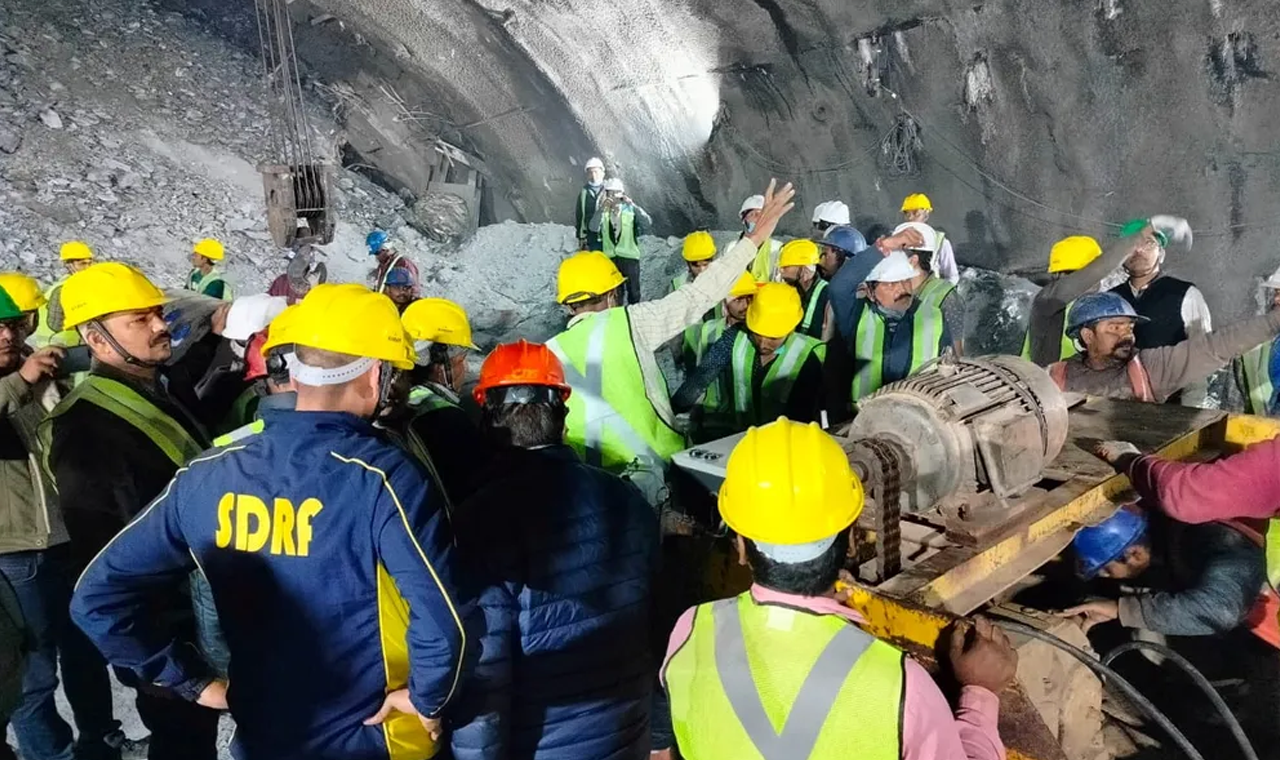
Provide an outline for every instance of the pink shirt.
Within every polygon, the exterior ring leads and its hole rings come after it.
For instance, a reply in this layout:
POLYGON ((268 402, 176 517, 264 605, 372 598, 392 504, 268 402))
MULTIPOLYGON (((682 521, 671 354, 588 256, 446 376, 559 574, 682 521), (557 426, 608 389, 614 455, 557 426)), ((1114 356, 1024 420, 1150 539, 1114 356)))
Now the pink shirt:
MULTIPOLYGON (((946 699, 926 670, 918 663, 908 657, 905 661, 904 707, 902 737, 902 756, 904 760, 1004 760, 1006 754, 997 728, 999 701, 997 695, 982 687, 965 685, 960 692, 959 707, 954 716, 946 699)), ((757 603, 773 603, 810 610, 818 614, 839 615, 858 625, 865 622, 858 612, 831 598, 790 595, 753 585, 750 592, 757 603)), ((672 633, 660 676, 665 687, 666 665, 691 635, 695 611, 692 607, 680 617, 672 633)))
POLYGON ((1211 463, 1187 463, 1172 461, 1153 456, 1143 456, 1131 463, 1127 475, 1138 493, 1145 498, 1154 499, 1169 516, 1186 523, 1196 523, 1243 518, 1271 519, 1280 515, 1280 437, 1252 445, 1240 452, 1211 463))

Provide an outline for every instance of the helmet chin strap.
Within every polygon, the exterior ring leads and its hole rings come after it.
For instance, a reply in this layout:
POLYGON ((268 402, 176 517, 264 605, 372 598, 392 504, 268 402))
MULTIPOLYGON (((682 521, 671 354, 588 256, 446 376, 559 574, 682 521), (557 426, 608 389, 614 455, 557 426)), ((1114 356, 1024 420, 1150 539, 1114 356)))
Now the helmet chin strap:
POLYGON ((156 362, 139 359, 126 350, 111 334, 100 320, 91 320, 88 324, 96 329, 104 338, 116 353, 120 355, 128 365, 149 368, 156 368, 163 366, 164 362, 156 362))
POLYGON ((371 416, 371 420, 378 420, 394 403, 392 396, 392 387, 396 380, 397 370, 390 362, 379 361, 380 370, 378 398, 371 416))

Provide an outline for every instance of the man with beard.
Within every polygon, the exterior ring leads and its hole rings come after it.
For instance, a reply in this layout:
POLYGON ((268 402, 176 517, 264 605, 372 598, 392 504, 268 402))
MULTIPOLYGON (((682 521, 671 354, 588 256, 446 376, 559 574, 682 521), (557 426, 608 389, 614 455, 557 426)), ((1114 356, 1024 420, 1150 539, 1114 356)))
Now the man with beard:
POLYGON ((1075 302, 1068 316, 1067 334, 1081 349, 1081 353, 1071 359, 1055 363, 1048 368, 1049 374, 1062 390, 1120 399, 1162 403, 1180 389, 1205 380, 1210 374, 1226 365, 1235 357, 1280 333, 1280 310, 1274 310, 1263 316, 1226 326, 1207 334, 1199 333, 1172 346, 1144 349, 1137 347, 1135 326, 1150 321, 1136 312, 1130 303, 1111 291, 1083 296, 1075 302))
POLYGON ((418 287, 413 274, 408 268, 398 267, 388 272, 385 278, 385 286, 383 291, 392 301, 396 306, 399 313, 403 314, 408 306, 415 300, 418 287))
MULTIPOLYGON (((163 366, 172 353, 170 332, 161 307, 170 299, 140 272, 119 262, 104 262, 89 267, 69 277, 59 293, 66 327, 77 330, 93 356, 87 379, 57 405, 40 427, 48 471, 56 483, 70 540, 73 571, 77 573, 164 489, 177 470, 210 444, 205 432, 190 410, 197 403, 192 392, 178 400, 179 386, 165 382, 163 366)), ((151 733, 150 760, 215 760, 218 712, 195 704, 196 694, 181 693, 143 682, 130 671, 116 671, 123 683, 137 689, 137 711, 151 733)), ((155 611, 172 619, 187 643, 195 641, 194 616, 189 604, 155 611)), ((105 663, 79 633, 76 650, 82 649, 76 669, 105 669, 105 663)))
MULTIPOLYGON (((1212 330, 1211 317, 1203 295, 1192 283, 1161 273, 1170 231, 1181 232, 1189 244, 1191 240, 1189 225, 1171 230, 1156 220, 1134 219, 1121 228, 1121 239, 1134 239, 1132 251, 1122 266, 1129 278, 1109 291, 1124 298, 1146 322, 1135 326, 1134 333, 1137 348, 1141 350, 1176 345, 1192 335, 1208 333, 1212 330)), ((1201 406, 1207 394, 1207 384, 1199 381, 1196 386, 1176 394, 1169 400, 1189 406, 1201 406)))
POLYGON ((942 312, 947 329, 954 341, 954 347, 957 354, 962 352, 966 327, 964 303, 955 284, 937 275, 935 271, 939 243, 943 236, 924 222, 906 222, 895 229, 894 234, 900 234, 907 230, 914 230, 921 236, 921 242, 914 247, 908 247, 903 250, 917 272, 911 283, 912 291, 916 299, 925 304, 938 307, 942 312))
POLYGON ((939 355, 953 343, 940 309, 917 299, 912 295, 911 282, 918 272, 903 252, 895 251, 882 259, 867 276, 865 297, 859 301, 853 316, 853 333, 849 340, 833 340, 829 346, 826 383, 832 398, 828 403, 828 412, 841 419, 849 417, 848 401, 854 403, 889 383, 905 378, 939 355), (834 405, 835 393, 849 389, 841 398, 842 403, 834 405), (832 364, 834 355, 843 355, 840 360, 832 364))
POLYGON ((818 246, 813 240, 797 239, 784 244, 779 259, 780 274, 784 282, 795 288, 800 297, 803 316, 796 330, 800 334, 825 341, 834 333, 834 319, 829 319, 827 281, 818 275, 818 267, 821 257, 818 246))

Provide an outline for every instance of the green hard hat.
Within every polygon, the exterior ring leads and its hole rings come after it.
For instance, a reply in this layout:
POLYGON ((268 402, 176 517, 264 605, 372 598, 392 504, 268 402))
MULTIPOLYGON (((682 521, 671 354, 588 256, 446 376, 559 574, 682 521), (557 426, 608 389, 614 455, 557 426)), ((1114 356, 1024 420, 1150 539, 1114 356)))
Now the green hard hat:
MULTIPOLYGON (((1122 238, 1130 237, 1138 234, 1146 227, 1150 224, 1150 220, 1145 218, 1138 218, 1125 223, 1121 229, 1119 235, 1122 238)), ((1162 247, 1167 247, 1168 243, 1168 238, 1166 234, 1159 230, 1153 230, 1155 237, 1162 247)))
POLYGON ((24 313, 6 291, 0 286, 0 320, 8 320, 23 317, 24 313))

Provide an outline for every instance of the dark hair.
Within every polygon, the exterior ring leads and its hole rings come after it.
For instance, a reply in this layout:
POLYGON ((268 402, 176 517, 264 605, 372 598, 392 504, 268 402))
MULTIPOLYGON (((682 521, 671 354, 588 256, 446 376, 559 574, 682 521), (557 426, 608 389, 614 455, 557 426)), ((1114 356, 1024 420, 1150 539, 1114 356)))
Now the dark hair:
POLYGON ((934 253, 923 250, 913 249, 908 252, 912 255, 916 256, 919 268, 924 273, 931 273, 933 270, 933 263, 934 253))
POLYGON ((829 591, 837 580, 848 549, 847 530, 840 532, 831 546, 820 556, 807 562, 791 564, 776 562, 765 557, 750 539, 744 539, 748 563, 753 573, 755 582, 767 588, 785 593, 807 596, 819 596, 829 591))
POLYGON ((614 292, 615 289, 592 297, 566 304, 574 313, 584 308, 598 305, 605 302, 609 297, 610 293, 614 292))
POLYGON ((563 442, 564 428, 567 409, 563 402, 551 403, 523 403, 492 405, 486 403, 481 409, 481 428, 486 437, 498 445, 525 448, 559 444, 563 442))

